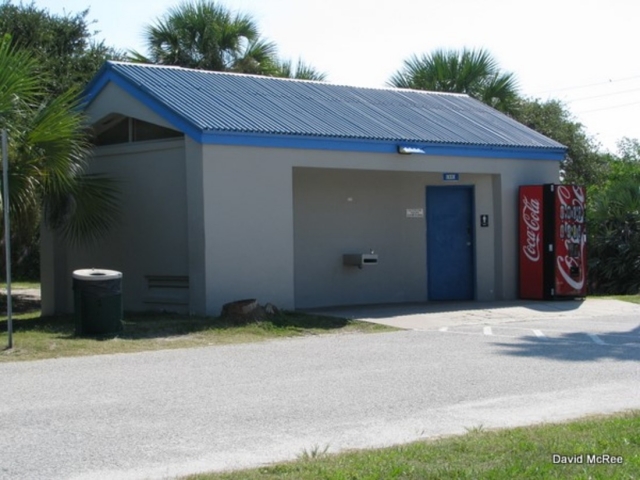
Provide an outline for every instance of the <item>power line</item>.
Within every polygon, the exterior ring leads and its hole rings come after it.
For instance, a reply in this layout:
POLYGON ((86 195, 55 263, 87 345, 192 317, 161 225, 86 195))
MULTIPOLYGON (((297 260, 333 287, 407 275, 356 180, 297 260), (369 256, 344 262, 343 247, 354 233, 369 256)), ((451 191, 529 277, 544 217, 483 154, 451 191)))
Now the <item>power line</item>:
POLYGON ((599 98, 616 95, 640 91, 640 88, 636 88, 634 89, 626 90, 615 92, 597 95, 585 97, 569 100, 564 100, 565 102, 570 103, 585 100, 599 98))
POLYGON ((595 112, 600 111, 627 107, 640 104, 640 101, 636 102, 634 102, 630 103, 607 107, 600 108, 596 109, 586 110, 587 111, 576 112, 576 114, 581 114, 595 112))
POLYGON ((595 83, 569 87, 565 87, 558 89, 554 89, 537 92, 534 92, 534 95, 538 95, 548 93, 559 92, 563 91, 580 89, 592 87, 596 86, 607 85, 614 83, 622 82, 636 79, 640 79, 640 75, 629 77, 619 79, 609 80, 602 82, 595 83))

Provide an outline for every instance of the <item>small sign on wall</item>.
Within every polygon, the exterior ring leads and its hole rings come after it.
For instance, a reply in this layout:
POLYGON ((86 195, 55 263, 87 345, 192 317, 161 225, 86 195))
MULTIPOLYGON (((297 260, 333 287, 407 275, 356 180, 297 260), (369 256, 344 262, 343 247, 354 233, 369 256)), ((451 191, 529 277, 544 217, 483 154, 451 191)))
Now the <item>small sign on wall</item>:
POLYGON ((443 173, 443 181, 459 181, 459 173, 443 173))
POLYGON ((424 209, 422 208, 407 208, 406 211, 406 217, 409 218, 424 218, 424 209))

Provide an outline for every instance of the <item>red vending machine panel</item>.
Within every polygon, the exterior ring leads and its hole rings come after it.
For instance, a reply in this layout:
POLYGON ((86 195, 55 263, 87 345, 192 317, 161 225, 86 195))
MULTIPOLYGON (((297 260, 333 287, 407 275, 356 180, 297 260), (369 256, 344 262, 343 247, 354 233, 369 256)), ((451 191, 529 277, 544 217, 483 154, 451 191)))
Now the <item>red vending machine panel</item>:
POLYGON ((569 185, 555 185, 555 210, 554 215, 555 219, 554 272, 554 296, 584 296, 586 292, 586 276, 587 272, 586 253, 585 202, 586 198, 584 187, 569 185))
POLYGON ((521 186, 519 190, 519 297, 525 299, 549 299, 557 297, 577 297, 586 295, 587 272, 586 251, 585 204, 586 197, 584 186, 546 184, 542 185, 521 186))
POLYGON ((534 186, 521 186, 519 192, 519 297, 527 299, 544 299, 544 269, 543 240, 544 236, 543 211, 543 185, 534 186))

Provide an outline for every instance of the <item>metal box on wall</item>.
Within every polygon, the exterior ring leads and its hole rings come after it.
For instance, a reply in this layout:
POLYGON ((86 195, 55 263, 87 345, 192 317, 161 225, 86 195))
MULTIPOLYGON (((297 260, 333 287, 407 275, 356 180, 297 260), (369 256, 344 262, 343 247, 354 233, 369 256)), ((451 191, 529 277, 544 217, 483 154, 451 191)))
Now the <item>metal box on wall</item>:
POLYGON ((355 266, 361 268, 367 265, 376 265, 378 262, 378 255, 373 253, 366 254, 343 254, 343 265, 348 266, 355 266))

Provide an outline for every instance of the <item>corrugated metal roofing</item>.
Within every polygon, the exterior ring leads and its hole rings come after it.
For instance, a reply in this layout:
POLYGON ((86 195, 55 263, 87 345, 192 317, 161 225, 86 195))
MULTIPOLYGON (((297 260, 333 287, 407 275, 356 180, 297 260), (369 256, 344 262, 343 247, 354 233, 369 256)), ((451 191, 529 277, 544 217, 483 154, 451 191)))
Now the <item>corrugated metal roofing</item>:
POLYGON ((174 67, 109 62, 106 68, 152 98, 203 132, 231 132, 312 136, 328 138, 417 142, 468 145, 553 149, 564 148, 560 144, 534 131, 505 115, 466 95, 429 92, 387 88, 368 88, 337 85, 322 82, 304 81, 187 69, 174 67))

